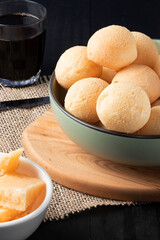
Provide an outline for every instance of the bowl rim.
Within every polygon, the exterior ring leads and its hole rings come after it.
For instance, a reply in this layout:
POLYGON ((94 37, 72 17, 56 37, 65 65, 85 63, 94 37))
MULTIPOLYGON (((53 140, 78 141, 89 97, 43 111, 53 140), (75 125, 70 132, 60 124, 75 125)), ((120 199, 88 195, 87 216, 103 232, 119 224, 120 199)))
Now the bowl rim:
POLYGON ((82 125, 86 127, 90 128, 99 132, 106 133, 111 135, 123 137, 128 138, 145 139, 160 139, 160 135, 142 135, 130 134, 119 132, 114 131, 106 129, 101 128, 97 126, 90 124, 79 119, 68 112, 65 109, 59 102, 54 93, 53 89, 52 85, 53 86, 54 81, 56 81, 55 72, 55 70, 54 70, 50 78, 49 85, 49 94, 50 98, 52 98, 55 103, 60 110, 66 115, 73 120, 82 125))
MULTIPOLYGON (((26 162, 32 165, 43 177, 44 180, 45 178, 46 188, 46 192, 45 197, 43 201, 39 207, 32 212, 28 214, 25 216, 18 218, 18 219, 5 222, 0 223, 0 229, 3 228, 8 227, 12 227, 16 225, 25 223, 38 216, 43 212, 46 211, 49 205, 52 198, 53 192, 53 186, 52 181, 49 175, 41 166, 29 159, 28 158, 20 157, 20 161, 26 162)), ((5 153, 0 152, 0 156, 1 155, 5 153)))

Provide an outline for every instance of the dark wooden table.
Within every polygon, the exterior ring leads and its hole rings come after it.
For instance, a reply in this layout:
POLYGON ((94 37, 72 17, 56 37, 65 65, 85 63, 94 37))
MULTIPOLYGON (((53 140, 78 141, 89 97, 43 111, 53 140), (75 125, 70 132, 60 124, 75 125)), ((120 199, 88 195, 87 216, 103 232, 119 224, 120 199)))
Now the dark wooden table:
MULTIPOLYGON (((75 45, 86 45, 89 38, 95 31, 105 26, 113 24, 124 25, 130 30, 139 31, 143 32, 154 38, 160 38, 160 1, 140 1, 106 0, 39 0, 36 2, 39 2, 46 6, 48 13, 48 22, 46 44, 43 68, 42 71, 43 74, 51 74, 60 55, 68 48, 75 45)), ((95 209, 87 210, 81 213, 71 215, 63 220, 42 223, 38 229, 29 239, 30 240, 52 239, 57 240, 67 239, 84 240, 138 240, 156 240, 160 239, 160 206, 159 202, 154 204, 150 204, 134 206, 120 206, 98 207, 95 209)))

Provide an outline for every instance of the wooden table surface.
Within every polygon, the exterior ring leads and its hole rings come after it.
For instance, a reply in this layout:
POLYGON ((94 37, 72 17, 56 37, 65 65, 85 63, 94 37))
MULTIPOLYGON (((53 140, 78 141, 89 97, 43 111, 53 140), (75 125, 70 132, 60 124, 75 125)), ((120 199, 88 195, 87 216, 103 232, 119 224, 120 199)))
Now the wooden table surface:
MULTIPOLYGON (((43 68, 42 71, 43 74, 51 74, 60 55, 68 48, 75 45, 86 45, 89 38, 96 30, 108 25, 115 24, 124 25, 132 31, 140 31, 146 33, 152 38, 160 38, 160 1, 133 1, 113 0, 37 0, 47 8, 48 12, 48 22, 46 44, 43 68)), ((69 216, 63 220, 42 223, 36 232, 28 239, 31 240, 52 239, 57 240, 67 239, 84 240, 115 240, 149 240, 151 239, 156 240, 160 239, 160 204, 156 203, 157 204, 152 204, 133 206, 119 206, 99 207, 69 216)))

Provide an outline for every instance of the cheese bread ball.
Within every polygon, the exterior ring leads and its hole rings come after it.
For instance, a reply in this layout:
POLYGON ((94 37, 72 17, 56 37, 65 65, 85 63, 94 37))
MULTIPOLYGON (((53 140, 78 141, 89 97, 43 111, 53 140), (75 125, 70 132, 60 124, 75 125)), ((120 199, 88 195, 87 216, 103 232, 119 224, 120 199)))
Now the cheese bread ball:
POLYGON ((98 116, 100 120, 107 129, 127 133, 134 133, 145 125, 149 118, 151 109, 149 99, 145 91, 140 87, 136 84, 132 82, 120 82, 116 83, 113 83, 103 90, 99 96, 97 102, 97 108, 96 106, 98 116))
POLYGON ((160 78, 160 55, 159 55, 157 60, 155 64, 153 69, 158 75, 160 78))
POLYGON ((136 41, 137 51, 137 57, 134 63, 139 64, 143 64, 148 66, 152 68, 153 68, 158 57, 158 50, 155 44, 152 39, 148 36, 140 32, 132 32, 133 35, 136 41))
POLYGON ((98 77, 100 76, 102 71, 102 67, 96 64, 92 61, 87 58, 87 47, 83 46, 76 46, 70 48, 63 53, 59 59, 56 66, 55 71, 55 75, 57 80, 60 85, 66 89, 69 89, 70 86, 77 81, 84 78, 93 77, 98 77))
POLYGON ((143 135, 160 135, 160 106, 156 106, 151 108, 151 113, 150 117, 148 121, 143 128, 138 131, 138 134, 143 135))
POLYGON ((153 103, 152 104, 151 106, 153 107, 156 106, 160 106, 160 98, 158 99, 153 103))
POLYGON ((133 64, 127 67, 126 67, 117 73, 113 79, 112 82, 119 82, 121 81, 134 82, 136 83, 145 90, 149 97, 151 103, 153 103, 156 99, 160 97, 160 80, 158 76, 152 69, 145 65, 141 65, 133 64))
POLYGON ((94 125, 100 128, 104 128, 105 130, 105 126, 101 123, 103 122, 99 121, 94 124, 94 125))
POLYGON ((76 117, 86 122, 90 123, 94 123, 98 121, 99 121, 96 111, 96 105, 97 99, 102 90, 108 86, 108 83, 98 78, 88 78, 80 80, 72 85, 69 89, 66 95, 64 104, 67 111, 76 117))
POLYGON ((110 25, 112 26, 105 27, 99 30, 92 35, 88 42, 87 49, 87 54, 89 59, 100 65, 114 70, 118 70, 130 64, 135 60, 137 56, 137 52, 136 43, 134 38, 131 32, 126 28, 121 26, 115 25, 110 25))
POLYGON ((114 70, 104 67, 102 67, 102 72, 100 76, 100 78, 106 81, 110 84, 113 78, 116 74, 117 72, 114 70))

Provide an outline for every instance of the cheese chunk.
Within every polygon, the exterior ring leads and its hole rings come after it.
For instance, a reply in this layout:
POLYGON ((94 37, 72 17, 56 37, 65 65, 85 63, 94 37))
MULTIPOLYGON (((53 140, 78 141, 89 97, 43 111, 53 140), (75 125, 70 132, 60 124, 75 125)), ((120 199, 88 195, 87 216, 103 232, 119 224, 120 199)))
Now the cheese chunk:
POLYGON ((19 158, 21 155, 23 151, 23 148, 19 148, 21 149, 18 149, 9 153, 5 154, 0 157, 0 176, 2 176, 7 173, 15 171, 18 166, 19 162, 19 158))
POLYGON ((43 189, 45 187, 45 183, 41 180, 36 178, 26 176, 26 175, 15 173, 10 173, 0 177, 0 206, 21 211, 25 211, 30 204, 35 201, 37 197, 43 189))
POLYGON ((26 215, 26 212, 18 211, 14 209, 11 209, 0 207, 0 222, 5 222, 13 220, 23 216, 26 215))

